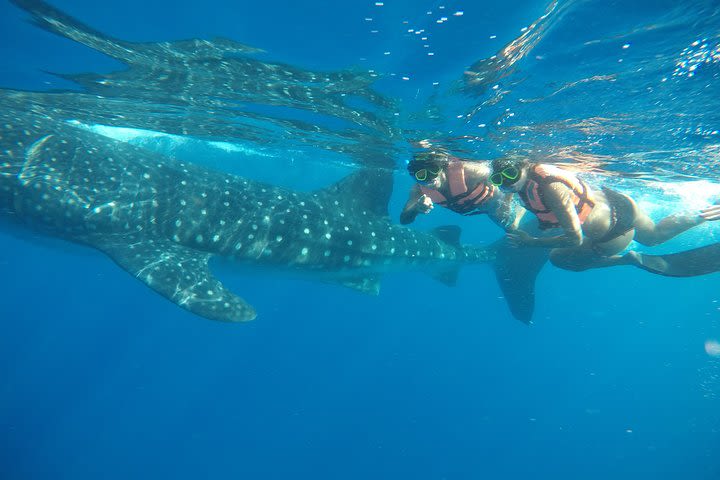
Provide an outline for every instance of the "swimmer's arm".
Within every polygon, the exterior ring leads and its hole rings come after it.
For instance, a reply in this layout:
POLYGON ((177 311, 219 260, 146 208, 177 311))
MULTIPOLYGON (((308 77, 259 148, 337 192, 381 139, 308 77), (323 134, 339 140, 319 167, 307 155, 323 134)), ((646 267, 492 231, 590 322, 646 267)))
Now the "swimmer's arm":
POLYGON ((557 183, 553 183, 546 188, 543 199, 547 207, 553 211, 557 217, 563 231, 562 235, 541 238, 528 236, 523 240, 523 244, 529 246, 550 248, 569 247, 576 247, 581 245, 583 240, 582 227, 576 212, 572 196, 572 192, 564 185, 557 183))
POLYGON ((401 213, 400 218, 400 224, 409 224, 413 222, 417 216, 419 212, 417 208, 417 204, 420 199, 423 195, 422 192, 417 184, 414 184, 410 191, 408 199, 401 213))

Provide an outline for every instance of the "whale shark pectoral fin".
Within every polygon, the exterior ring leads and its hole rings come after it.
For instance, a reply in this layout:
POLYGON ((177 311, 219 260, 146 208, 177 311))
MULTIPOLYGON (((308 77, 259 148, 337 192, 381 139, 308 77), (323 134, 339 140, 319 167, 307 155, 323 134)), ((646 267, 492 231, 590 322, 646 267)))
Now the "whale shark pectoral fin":
POLYGON ((211 255, 183 247, 167 240, 145 240, 136 243, 105 240, 97 243, 91 242, 99 249, 108 255, 121 267, 142 281, 151 288, 177 305, 197 315, 214 320, 236 322, 253 320, 256 316, 255 310, 242 299, 226 289, 220 281, 214 277, 209 268, 208 262, 211 255))
POLYGON ((498 283, 513 316, 517 319, 527 324, 531 324, 535 303, 535 284, 537 276, 549 257, 549 250, 541 248, 518 248, 510 246, 505 238, 492 245, 496 251, 496 258, 492 265, 498 283))
POLYGON ((344 277, 341 279, 334 280, 330 283, 335 283, 358 291, 367 294, 376 296, 379 295, 381 278, 379 275, 375 276, 369 275, 364 276, 354 277, 344 277))

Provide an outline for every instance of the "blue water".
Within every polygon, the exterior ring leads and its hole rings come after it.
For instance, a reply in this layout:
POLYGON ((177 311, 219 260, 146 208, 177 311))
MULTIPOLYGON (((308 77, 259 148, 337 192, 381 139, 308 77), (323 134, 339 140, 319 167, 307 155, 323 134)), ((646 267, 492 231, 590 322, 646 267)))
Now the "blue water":
MULTIPOLYGON (((546 266, 538 279, 535 323, 529 327, 511 318, 490 270, 483 266, 464 268, 454 289, 418 273, 387 274, 378 298, 304 279, 218 267, 218 277, 260 311, 257 321, 236 325, 203 320, 169 303, 94 250, 5 225, 0 231, 0 479, 250 478, 575 479, 720 479, 720 359, 706 353, 705 342, 720 339, 720 276, 669 279, 626 267, 575 273, 546 266)), ((95 2, 76 0, 53 4, 97 30, 128 41, 155 41, 225 37, 266 50, 259 57, 313 70, 337 70, 355 66, 384 73, 376 88, 398 101, 402 127, 444 131, 451 145, 479 156, 515 149, 554 150, 571 141, 593 159, 614 155, 605 170, 639 172, 658 182, 676 182, 679 175, 718 183, 718 66, 708 61, 692 78, 672 76, 673 61, 652 65, 646 59, 676 55, 720 22, 710 1, 675 8, 671 2, 579 2, 554 23, 515 75, 524 80, 503 99, 476 114, 470 124, 456 119, 489 97, 465 98, 443 89, 439 124, 406 118, 410 111, 423 110, 437 80, 442 88, 456 80, 470 63, 494 54, 546 11, 546 2, 446 2, 434 2, 388 1, 380 8, 367 1, 267 2, 95 2), (630 142, 627 130, 593 132, 589 141, 553 122, 622 112, 638 133, 630 142), (545 97, 567 82, 602 74, 619 74, 617 82, 527 104, 517 99, 545 97), (636 44, 657 40, 637 32, 649 24, 659 25, 663 42, 625 70, 636 44), (531 144, 517 126, 546 125, 556 134, 531 144), (483 133, 506 107, 519 113, 494 135, 483 133), (433 29, 431 57, 406 29, 433 29), (647 88, 669 74, 673 90, 654 98, 647 88), (454 144, 451 131, 479 136, 475 143, 454 144), (612 44, 605 50, 584 50, 592 37, 612 44), (649 77, 624 76, 642 63, 649 77)), ((109 72, 123 68, 117 61, 24 23, 27 15, 6 2, 0 5, 0 87, 30 90, 78 87, 49 73, 109 72)), ((299 154, 300 172, 279 161, 235 163, 218 154, 227 169, 310 189, 338 178, 353 167, 318 149, 317 160, 299 154)), ((419 229, 450 223, 461 225, 465 243, 489 243, 503 234, 486 219, 436 212, 413 225, 419 229)), ((390 216, 397 219, 410 185, 399 153, 390 216)), ((691 248, 720 234, 717 226, 708 226, 673 243, 691 248)), ((673 197, 646 199, 660 213, 679 201, 673 197)))

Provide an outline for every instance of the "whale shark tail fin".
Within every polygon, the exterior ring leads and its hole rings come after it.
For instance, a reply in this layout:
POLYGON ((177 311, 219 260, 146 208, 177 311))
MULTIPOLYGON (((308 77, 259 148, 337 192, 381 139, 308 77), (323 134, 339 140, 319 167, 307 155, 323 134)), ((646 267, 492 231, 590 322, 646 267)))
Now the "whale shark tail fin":
MULTIPOLYGON (((537 276, 549 258, 549 250, 537 248, 516 248, 510 245, 504 237, 490 246, 486 255, 489 261, 504 297, 513 316, 524 323, 531 324, 535 303, 535 284, 537 276)), ((432 233, 440 240, 461 249, 460 239, 461 229, 454 225, 449 225, 436 228, 432 233)), ((448 286, 456 286, 460 266, 455 266, 432 274, 433 278, 448 286)))
POLYGON ((655 274, 674 277, 688 277, 704 275, 720 271, 720 243, 716 243, 707 246, 671 254, 661 255, 636 254, 638 257, 638 267, 655 274))
POLYGON ((118 239, 113 242, 104 239, 96 243, 89 242, 112 258, 119 266, 177 305, 193 313, 208 319, 231 322, 252 321, 256 316, 255 310, 241 298, 229 291, 210 271, 208 263, 211 255, 193 250, 169 241, 161 240, 147 240, 139 242, 133 239, 118 239))
POLYGON ((524 323, 531 324, 535 305, 535 285, 537 276, 549 258, 549 250, 540 248, 517 248, 510 245, 507 240, 503 238, 491 246, 495 251, 495 259, 491 265, 500 288, 511 312, 514 317, 524 323))

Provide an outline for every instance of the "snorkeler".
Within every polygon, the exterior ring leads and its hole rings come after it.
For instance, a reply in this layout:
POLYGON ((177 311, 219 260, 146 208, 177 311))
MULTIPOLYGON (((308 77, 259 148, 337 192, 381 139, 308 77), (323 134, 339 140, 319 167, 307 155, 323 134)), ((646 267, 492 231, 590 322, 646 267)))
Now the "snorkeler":
MULTIPOLYGON (((413 222, 419 213, 430 213, 436 204, 466 216, 487 214, 492 221, 506 231, 514 231, 519 228, 542 235, 534 216, 525 215, 526 210, 515 201, 512 195, 505 194, 489 182, 490 170, 488 162, 466 161, 435 150, 416 154, 408 164, 407 169, 417 183, 412 188, 407 202, 400 216, 400 223, 407 224, 413 222)), ((525 323, 530 323, 534 307, 535 278, 548 260, 548 251, 541 249, 518 249, 513 247, 506 237, 492 244, 495 251, 494 270, 496 278, 514 316, 525 323)))
POLYGON ((482 214, 487 214, 492 221, 505 230, 516 230, 525 211, 522 207, 513 204, 511 195, 505 195, 489 182, 490 168, 486 163, 462 160, 440 151, 430 151, 416 154, 406 167, 417 183, 412 188, 405 206, 400 216, 400 223, 405 224, 412 223, 419 213, 428 214, 436 204, 466 216, 482 214))
POLYGON ((716 204, 705 208, 698 215, 670 215, 656 224, 638 206, 630 197, 607 188, 596 191, 572 173, 552 165, 533 163, 518 159, 500 158, 493 161, 490 183, 504 191, 517 193, 525 207, 539 219, 541 229, 562 229, 561 235, 538 238, 522 230, 507 233, 507 237, 516 246, 549 248, 551 262, 561 268, 575 271, 619 265, 631 265, 659 274, 673 276, 693 276, 712 272, 720 268, 719 261, 715 257, 718 247, 712 246, 671 255, 653 256, 633 251, 620 255, 633 240, 648 246, 658 245, 701 223, 720 219, 720 205, 716 204), (690 259, 697 265, 689 266, 686 261, 690 259))

